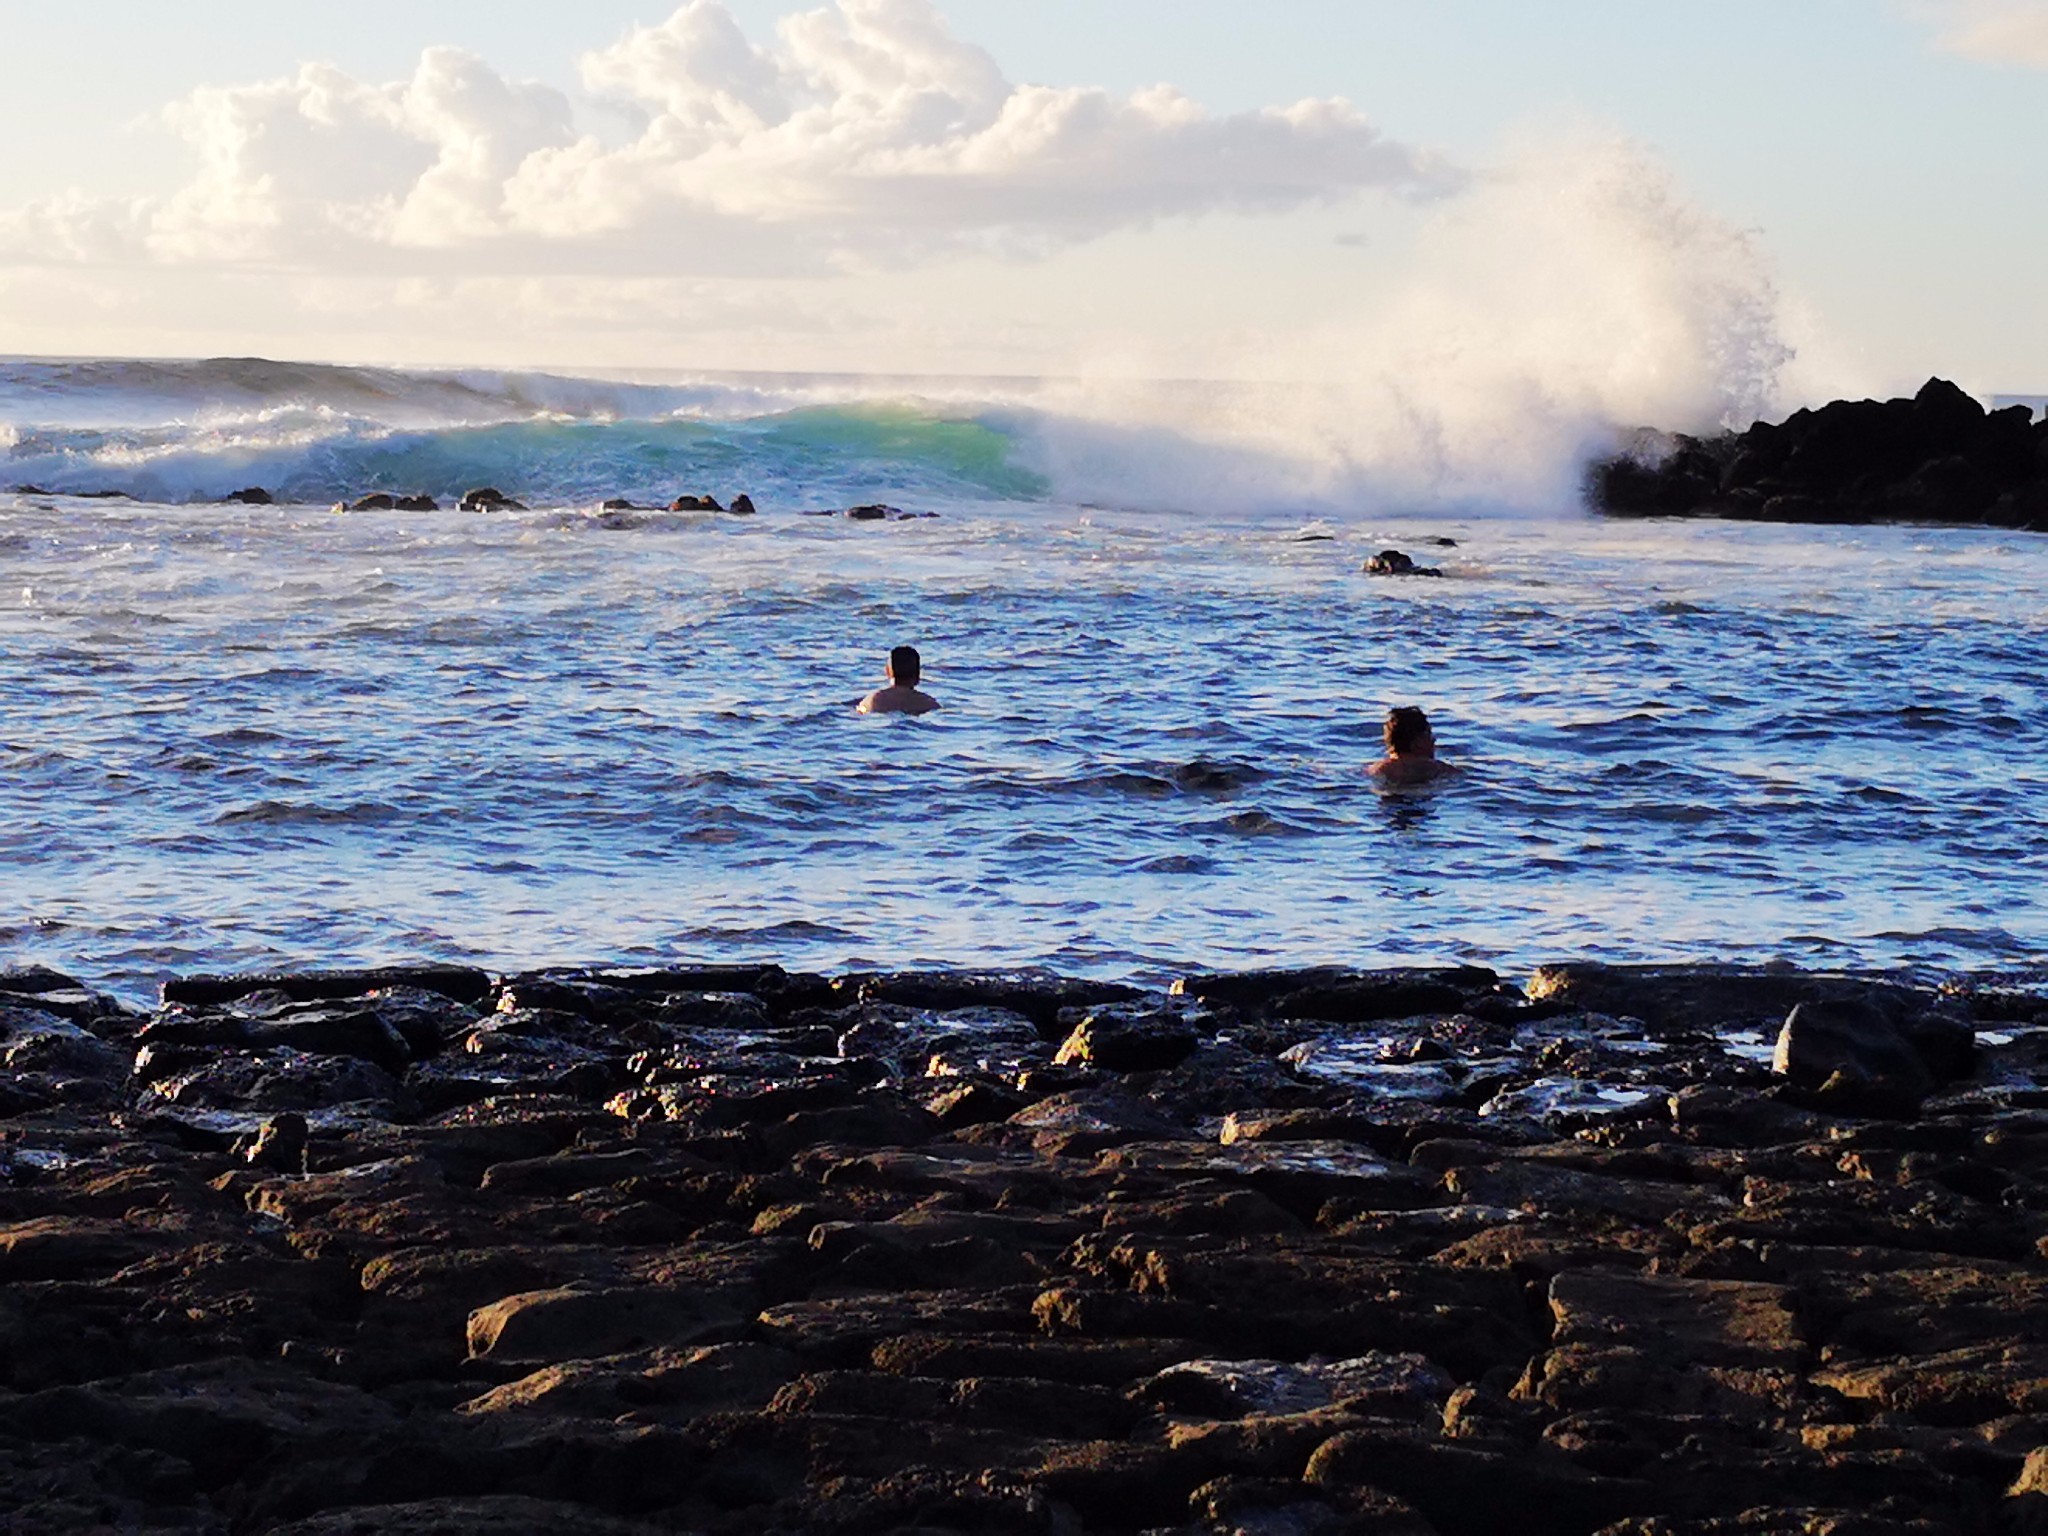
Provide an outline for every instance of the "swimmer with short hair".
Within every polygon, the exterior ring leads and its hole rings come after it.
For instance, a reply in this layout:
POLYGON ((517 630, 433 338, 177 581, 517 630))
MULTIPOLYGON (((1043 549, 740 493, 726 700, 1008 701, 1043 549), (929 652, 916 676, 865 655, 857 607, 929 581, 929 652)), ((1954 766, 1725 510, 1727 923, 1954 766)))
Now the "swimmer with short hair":
POLYGON ((856 706, 857 712, 865 714, 896 713, 919 715, 940 708, 937 700, 919 690, 917 685, 921 680, 921 658, 915 647, 900 644, 890 652, 886 673, 889 685, 866 696, 856 706))
POLYGON ((1386 786, 1397 787, 1421 785, 1457 774, 1460 770, 1454 765, 1437 759, 1433 730, 1424 711, 1416 706, 1400 706, 1389 709, 1383 728, 1383 737, 1387 755, 1369 767, 1367 772, 1386 786))

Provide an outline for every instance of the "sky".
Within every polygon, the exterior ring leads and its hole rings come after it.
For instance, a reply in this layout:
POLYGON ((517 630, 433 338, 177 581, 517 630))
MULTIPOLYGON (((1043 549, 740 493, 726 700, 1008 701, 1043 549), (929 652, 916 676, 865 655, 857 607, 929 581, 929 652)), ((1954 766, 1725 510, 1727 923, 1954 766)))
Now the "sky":
POLYGON ((1939 372, 1980 393, 2048 393, 2048 0, 1549 0, 807 0, 580 0, 574 7, 452 0, 278 6, 271 0, 85 0, 8 9, 8 152, 0 157, 0 354, 276 357, 332 361, 634 370, 768 369, 1335 381, 1368 367, 1484 391, 1569 396, 1681 426, 1844 394, 1894 393, 1939 372))

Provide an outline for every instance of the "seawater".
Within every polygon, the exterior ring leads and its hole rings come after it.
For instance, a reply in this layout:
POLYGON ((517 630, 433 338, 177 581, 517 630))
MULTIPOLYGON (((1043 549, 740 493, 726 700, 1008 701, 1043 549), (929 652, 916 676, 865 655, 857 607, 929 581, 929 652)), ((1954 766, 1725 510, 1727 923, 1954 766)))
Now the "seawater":
POLYGON ((386 403, 336 402, 333 370, 220 405, 217 378, 98 376, 0 369, 1 478, 54 491, 0 495, 0 958, 53 963, 138 994, 173 971, 449 957, 499 966, 749 957, 811 967, 1046 963, 1071 972, 1156 977, 1182 967, 1469 958, 1514 969, 1563 955, 1982 969, 2030 962, 2048 937, 2040 887, 2048 858, 2048 538, 1994 531, 1597 521, 1572 507, 1265 505, 1233 510, 1091 504, 1033 457, 1024 417, 884 398, 792 399, 784 385, 570 399, 491 385, 450 404, 450 380, 385 383, 386 403), (1364 774, 1390 703, 1423 704, 1464 777, 1428 793, 1382 793, 1364 774), (449 495, 486 479, 534 505, 511 514, 333 513, 327 500, 379 487, 449 495), (891 644, 919 644, 942 712, 917 720, 853 715, 891 644), (757 517, 594 511, 599 496, 749 490, 757 517), (1383 546, 1445 568, 1442 580, 1369 578, 1359 565, 1383 546), (302 500, 273 508, 182 503, 259 479, 302 500), (937 517, 867 524, 803 512, 878 499, 937 517), (66 493, 120 486, 157 499, 104 502, 66 493))

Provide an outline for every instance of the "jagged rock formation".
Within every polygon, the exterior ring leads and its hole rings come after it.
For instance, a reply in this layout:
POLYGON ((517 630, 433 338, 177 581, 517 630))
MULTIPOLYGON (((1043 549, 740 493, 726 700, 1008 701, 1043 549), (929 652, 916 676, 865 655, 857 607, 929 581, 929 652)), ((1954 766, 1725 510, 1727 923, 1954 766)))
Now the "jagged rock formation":
POLYGON ((1604 513, 1633 516, 1695 515, 1805 522, 1919 521, 1984 524, 2048 531, 2048 421, 2036 422, 2025 405, 1990 412, 1952 383, 1936 378, 1910 399, 1837 401, 1817 409, 1798 411, 1779 424, 1757 423, 1745 431, 1705 439, 1643 431, 1624 452, 1589 467, 1587 500, 1604 513))
POLYGON ((1905 979, 1708 968, 1545 967, 1523 992, 1473 967, 1189 974, 1166 993, 1034 973, 912 972, 820 976, 733 965, 492 975, 459 966, 183 978, 143 1015, 50 970, 0 971, 0 1505, 18 1530, 341 1531, 1411 1533, 1415 1536, 2003 1533, 2039 1529, 2048 1493, 2048 991, 2038 975, 1935 991, 1905 979))

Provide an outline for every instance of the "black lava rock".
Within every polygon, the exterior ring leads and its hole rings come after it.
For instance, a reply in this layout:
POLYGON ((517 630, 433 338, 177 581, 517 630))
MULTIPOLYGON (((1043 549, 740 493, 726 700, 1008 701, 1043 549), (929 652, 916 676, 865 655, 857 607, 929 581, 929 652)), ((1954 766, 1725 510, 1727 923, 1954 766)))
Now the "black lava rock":
POLYGON ((1911 399, 1839 401, 1796 412, 1781 423, 1757 422, 1744 431, 1705 438, 1643 430, 1618 453, 1589 465, 1584 490, 1594 508, 1616 516, 1719 516, 1773 521, 1977 523, 2048 530, 2048 423, 2036 423, 2024 405, 1991 412, 1951 382, 1933 378, 1911 399))

